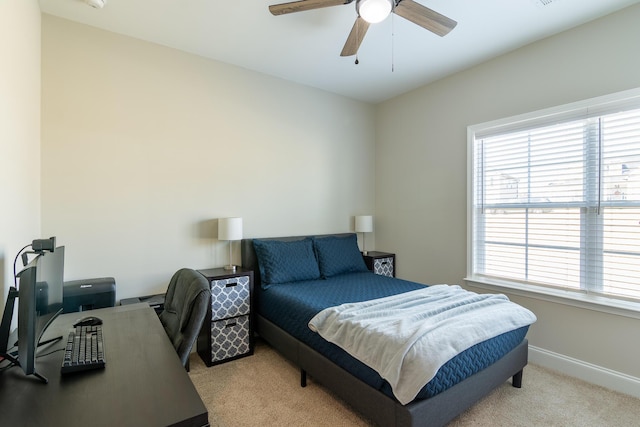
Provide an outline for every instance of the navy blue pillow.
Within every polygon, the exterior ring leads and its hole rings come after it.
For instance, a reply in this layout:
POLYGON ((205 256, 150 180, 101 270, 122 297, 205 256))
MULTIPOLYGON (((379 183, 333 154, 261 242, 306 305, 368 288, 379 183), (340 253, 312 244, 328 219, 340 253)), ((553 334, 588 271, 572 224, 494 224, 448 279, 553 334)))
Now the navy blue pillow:
POLYGON ((314 238, 314 246, 318 260, 321 277, 326 278, 340 274, 352 272, 368 271, 362 255, 357 244, 357 238, 355 234, 347 236, 333 236, 318 238, 314 238))
POLYGON ((300 240, 290 241, 266 240, 254 239, 253 244, 258 261, 260 271, 262 288, 267 289, 270 285, 299 281, 319 279, 320 275, 318 264, 313 247, 313 241, 310 237, 300 240))

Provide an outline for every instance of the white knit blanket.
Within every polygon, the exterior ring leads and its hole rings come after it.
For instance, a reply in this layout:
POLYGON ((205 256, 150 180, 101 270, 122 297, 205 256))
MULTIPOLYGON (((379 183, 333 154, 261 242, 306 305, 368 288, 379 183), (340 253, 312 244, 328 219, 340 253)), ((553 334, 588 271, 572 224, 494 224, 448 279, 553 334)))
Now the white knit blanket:
POLYGON ((327 340, 339 346, 353 356, 378 372, 391 386, 394 394, 400 403, 405 404, 413 400, 420 390, 433 378, 440 367, 450 359, 473 345, 507 332, 536 322, 536 316, 530 311, 508 300, 504 294, 478 294, 467 291, 456 285, 434 285, 410 292, 358 303, 349 303, 325 309, 311 319, 308 326, 327 340))

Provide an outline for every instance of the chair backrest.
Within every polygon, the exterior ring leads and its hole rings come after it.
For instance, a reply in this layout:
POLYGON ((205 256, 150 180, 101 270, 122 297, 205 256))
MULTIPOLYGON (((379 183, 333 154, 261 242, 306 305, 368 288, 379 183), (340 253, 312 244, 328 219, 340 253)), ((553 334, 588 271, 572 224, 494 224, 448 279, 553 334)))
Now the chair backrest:
POLYGON ((196 340, 206 316, 211 294, 208 280, 200 273, 192 269, 184 268, 177 271, 171 279, 165 296, 164 309, 159 316, 164 328, 179 356, 183 366, 188 367, 188 361, 191 350, 196 340))

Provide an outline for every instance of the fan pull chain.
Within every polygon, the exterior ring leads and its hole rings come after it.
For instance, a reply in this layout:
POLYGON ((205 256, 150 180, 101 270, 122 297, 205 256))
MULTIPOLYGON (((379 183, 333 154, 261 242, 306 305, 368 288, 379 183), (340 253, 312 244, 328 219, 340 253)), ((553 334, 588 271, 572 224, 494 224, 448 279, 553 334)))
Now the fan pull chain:
MULTIPOLYGON (((359 49, 359 44, 356 51, 356 54, 355 65, 358 65, 359 63, 358 55, 359 49)), ((359 36, 360 26, 358 25, 356 25, 356 39, 359 40, 359 36)))
POLYGON ((391 56, 392 54, 391 68, 392 74, 394 71, 395 49, 395 18, 394 20, 396 2, 394 1, 392 2, 393 6, 392 9, 391 24, 392 38, 391 43, 391 51, 392 49, 391 56))

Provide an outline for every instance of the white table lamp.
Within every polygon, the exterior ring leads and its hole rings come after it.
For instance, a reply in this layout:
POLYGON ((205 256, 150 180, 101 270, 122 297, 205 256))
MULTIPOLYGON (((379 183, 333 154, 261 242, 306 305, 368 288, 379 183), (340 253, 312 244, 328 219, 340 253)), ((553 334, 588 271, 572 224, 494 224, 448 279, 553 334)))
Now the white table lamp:
POLYGON ((365 239, 365 233, 373 231, 373 217, 370 215, 364 215, 360 216, 355 216, 355 232, 362 232, 363 248, 363 255, 367 255, 368 251, 366 250, 365 239))
POLYGON ((224 266, 225 271, 226 270, 236 271, 236 267, 232 261, 232 241, 237 240, 241 240, 243 236, 243 225, 242 218, 236 217, 230 218, 220 218, 218 221, 218 239, 229 241, 229 264, 224 266))

